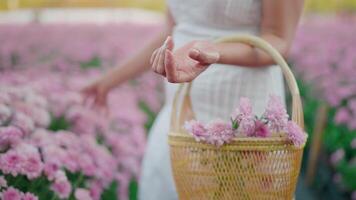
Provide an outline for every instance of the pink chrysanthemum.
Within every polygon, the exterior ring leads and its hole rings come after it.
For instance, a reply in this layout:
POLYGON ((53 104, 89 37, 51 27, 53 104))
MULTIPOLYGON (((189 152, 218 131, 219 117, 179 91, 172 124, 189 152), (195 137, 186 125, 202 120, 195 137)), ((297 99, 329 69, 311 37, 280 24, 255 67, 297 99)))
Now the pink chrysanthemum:
POLYGON ((286 129, 288 139, 291 140, 296 147, 303 147, 306 142, 307 136, 304 132, 296 123, 292 121, 288 121, 286 129))
POLYGON ((198 141, 206 141, 209 135, 208 134, 207 130, 201 122, 194 120, 190 120, 192 121, 187 121, 184 126, 187 131, 193 135, 197 142, 198 141))
POLYGON ((234 133, 230 124, 223 122, 225 121, 219 120, 215 120, 217 121, 210 122, 207 126, 207 131, 209 136, 207 140, 208 143, 213 144, 217 146, 220 146, 231 141, 234 136, 234 133))
POLYGON ((28 193, 25 193, 22 199, 23 200, 38 200, 38 197, 31 193, 27 192, 28 193))
POLYGON ((77 188, 75 192, 75 198, 78 200, 92 200, 92 197, 90 195, 90 191, 86 189, 81 188, 77 188))
POLYGON ((22 164, 24 159, 23 156, 16 151, 12 150, 8 150, 4 155, 3 153, 0 157, 0 169, 1 169, 3 173, 8 174, 12 174, 10 175, 16 176, 20 173, 22 172, 22 164))
POLYGON ((253 116, 252 110, 252 106, 250 100, 247 98, 246 97, 242 97, 241 99, 240 97, 239 105, 237 109, 236 109, 232 115, 232 119, 234 120, 241 121, 241 118, 251 116, 253 116))
POLYGON ((255 124, 256 129, 255 130, 255 136, 258 137, 266 137, 270 136, 271 133, 267 125, 264 123, 258 120, 257 120, 255 124))
POLYGON ((66 174, 62 171, 58 171, 56 174, 54 183, 52 184, 51 188, 59 197, 63 199, 64 198, 68 198, 71 192, 72 187, 70 183, 65 175, 66 174))
POLYGON ((246 116, 248 117, 244 117, 240 120, 238 128, 238 133, 243 135, 250 136, 254 136, 255 134, 256 129, 255 122, 255 118, 252 116, 246 116))
POLYGON ((0 188, 7 187, 7 185, 8 187, 7 182, 4 176, 0 176, 0 188))
POLYGON ((10 187, 6 189, 6 190, 2 192, 1 196, 2 198, 0 199, 5 200, 21 200, 23 195, 22 192, 17 189, 13 188, 14 187, 10 187))
POLYGON ((19 143, 23 135, 21 130, 18 128, 13 126, 10 126, 6 127, 0 127, 0 150, 4 148, 8 148, 10 146, 14 146, 19 143))
POLYGON ((284 105, 281 100, 278 96, 275 96, 271 95, 268 104, 264 114, 263 115, 264 118, 267 119, 270 130, 276 132, 285 131, 287 125, 288 119, 288 115, 284 105))

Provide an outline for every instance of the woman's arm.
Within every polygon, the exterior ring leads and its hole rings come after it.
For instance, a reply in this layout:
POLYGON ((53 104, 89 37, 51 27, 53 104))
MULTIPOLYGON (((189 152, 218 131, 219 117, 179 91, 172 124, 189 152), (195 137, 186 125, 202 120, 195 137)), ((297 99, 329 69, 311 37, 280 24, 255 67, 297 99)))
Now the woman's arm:
MULTIPOLYGON (((169 82, 187 82, 191 81, 208 68, 210 64, 216 63, 236 65, 250 67, 255 67, 266 66, 274 63, 271 57, 261 50, 246 44, 238 43, 216 43, 209 41, 193 41, 173 51, 173 42, 171 38, 168 38, 164 45, 161 46, 152 56, 151 64, 154 71, 166 77, 169 82)), ((303 8, 304 0, 263 0, 260 30, 260 36, 277 49, 283 56, 287 55, 292 43, 294 36, 303 8)))
MULTIPOLYGON (((288 55, 288 52, 292 44, 295 32, 303 9, 304 0, 263 0, 261 24, 260 29, 260 37, 266 40, 274 47, 285 57, 288 55)), ((224 64, 230 64, 254 67, 270 65, 274 63, 271 57, 263 51, 241 43, 221 43, 214 46, 219 53, 220 57, 218 62, 224 64)))
POLYGON ((126 60, 120 65, 113 69, 107 72, 102 78, 103 80, 107 80, 107 85, 109 89, 113 88, 121 83, 133 78, 145 71, 150 70, 150 59, 152 54, 154 50, 161 46, 164 41, 168 35, 171 35, 173 27, 174 27, 175 23, 173 19, 169 10, 167 10, 166 15, 165 24, 162 31, 146 45, 134 55, 126 60))
POLYGON ((169 10, 167 10, 166 15, 165 24, 161 32, 140 50, 137 53, 126 60, 118 66, 108 71, 102 76, 97 80, 86 87, 82 90, 85 95, 90 98, 93 98, 95 105, 100 106, 105 106, 107 99, 107 93, 112 89, 122 83, 128 80, 137 76, 150 68, 149 61, 153 51, 161 45, 168 35, 171 35, 175 23, 173 19, 169 10))

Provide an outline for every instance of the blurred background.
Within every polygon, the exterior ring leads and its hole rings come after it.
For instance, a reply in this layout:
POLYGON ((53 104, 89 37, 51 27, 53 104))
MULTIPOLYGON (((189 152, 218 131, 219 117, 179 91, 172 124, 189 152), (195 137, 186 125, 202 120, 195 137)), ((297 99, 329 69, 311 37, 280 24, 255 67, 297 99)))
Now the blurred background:
MULTIPOLYGON (((10 124, 6 117, 13 116, 18 120, 12 123, 21 123, 27 131, 27 137, 20 136, 12 140, 23 140, 26 147, 35 153, 29 155, 36 167, 28 173, 12 171, 0 170, 0 178, 6 178, 7 185, 23 192, 30 192, 42 199, 75 199, 82 195, 90 195, 98 199, 137 199, 137 180, 140 174, 140 165, 144 151, 147 134, 163 101, 161 80, 154 74, 148 73, 123 85, 110 94, 109 107, 112 112, 110 116, 99 115, 81 104, 82 99, 78 91, 91 80, 95 79, 106 69, 113 67, 129 56, 158 31, 161 24, 165 6, 163 0, 0 0, 0 133, 10 124), (65 175, 58 182, 52 173, 58 170, 63 171, 65 175)), ((298 185, 296 199, 306 200, 311 199, 356 200, 356 20, 356 0, 306 0, 305 12, 295 39, 289 61, 297 78, 303 99, 306 129, 309 134, 309 140, 304 153, 301 176, 298 185)), ((0 154, 5 155, 10 147, 0 143, 0 154)), ((8 187, 2 186, 0 180, 0 191, 8 187)))

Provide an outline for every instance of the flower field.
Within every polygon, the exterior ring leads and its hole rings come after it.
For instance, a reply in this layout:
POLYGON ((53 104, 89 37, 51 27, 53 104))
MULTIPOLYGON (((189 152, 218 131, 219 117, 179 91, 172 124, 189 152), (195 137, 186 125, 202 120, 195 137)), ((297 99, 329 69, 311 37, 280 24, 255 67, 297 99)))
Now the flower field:
POLYGON ((297 34, 293 51, 292 52, 291 61, 294 65, 294 70, 298 76, 302 94, 304 99, 304 106, 306 126, 308 133, 312 133, 317 120, 315 114, 320 106, 324 104, 328 105, 327 119, 323 133, 322 141, 323 147, 318 168, 315 182, 313 187, 318 193, 321 199, 356 199, 356 106, 356 41, 354 34, 356 31, 356 18, 352 16, 328 17, 319 17, 307 18, 297 34))
POLYGON ((0 50, 0 186, 3 199, 79 199, 83 200, 96 199, 135 199, 141 161, 144 151, 147 131, 162 102, 159 95, 160 87, 159 81, 155 75, 147 74, 122 86, 109 95, 109 115, 100 114, 84 104, 79 90, 99 75, 105 69, 112 67, 142 45, 156 30, 155 26, 128 24, 97 26, 93 25, 31 25, 0 26, 1 45, 0 50), (143 38, 141 34, 142 30, 146 33, 143 38))
MULTIPOLYGON (((123 23, 102 25, 86 24, 48 24, 0 25, 0 191, 2 199, 22 199, 26 200, 43 199, 68 199, 89 200, 136 199, 137 181, 140 175, 140 166, 144 151, 148 131, 162 103, 162 90, 161 81, 156 75, 148 73, 121 86, 109 95, 109 114, 100 113, 85 104, 79 92, 82 87, 99 76, 103 71, 116 65, 143 45, 145 41, 157 31, 158 25, 150 24, 123 23)), ((303 99, 306 126, 306 130, 310 135, 306 150, 311 149, 310 142, 316 121, 316 112, 323 103, 328 105, 327 120, 322 139, 323 146, 314 183, 311 187, 316 195, 322 199, 356 199, 356 111, 356 40, 354 36, 356 24, 355 16, 337 17, 314 16, 305 18, 297 34, 290 61, 297 76, 303 99)))

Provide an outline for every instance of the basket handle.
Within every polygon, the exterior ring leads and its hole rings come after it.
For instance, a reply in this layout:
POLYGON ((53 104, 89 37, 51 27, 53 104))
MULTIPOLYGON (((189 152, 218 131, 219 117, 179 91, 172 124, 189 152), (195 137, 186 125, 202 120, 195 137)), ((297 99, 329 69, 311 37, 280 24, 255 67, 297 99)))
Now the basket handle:
MULTIPOLYGON (((304 121, 302 105, 301 99, 298 86, 295 78, 287 63, 277 50, 264 40, 258 37, 249 35, 234 35, 232 36, 224 37, 215 41, 219 43, 232 42, 239 42, 248 44, 261 49, 268 53, 272 58, 280 67, 286 80, 287 84, 292 96, 292 120, 296 123, 302 128, 304 128, 304 121)), ((177 134, 181 133, 182 126, 184 122, 189 119, 194 119, 194 113, 192 109, 191 99, 190 96, 191 83, 181 84, 175 95, 173 102, 171 121, 171 132, 177 134), (178 98, 183 91, 182 104, 180 107, 179 113, 177 112, 178 108, 178 98), (183 89, 186 84, 186 88, 184 91, 183 89)))

